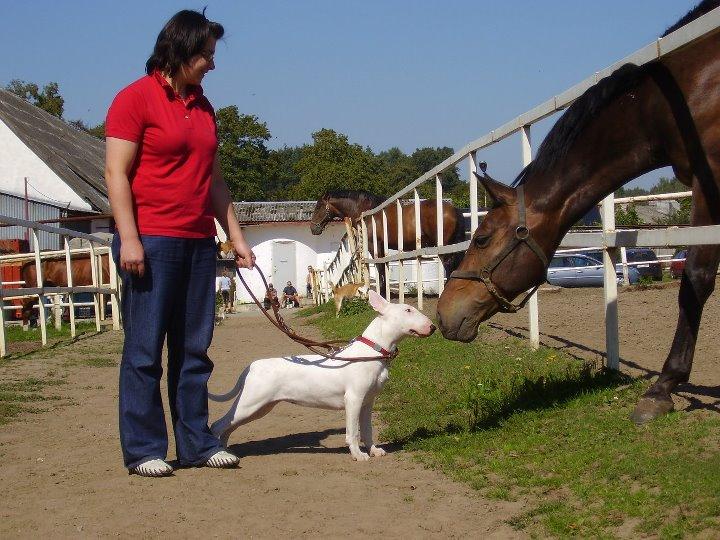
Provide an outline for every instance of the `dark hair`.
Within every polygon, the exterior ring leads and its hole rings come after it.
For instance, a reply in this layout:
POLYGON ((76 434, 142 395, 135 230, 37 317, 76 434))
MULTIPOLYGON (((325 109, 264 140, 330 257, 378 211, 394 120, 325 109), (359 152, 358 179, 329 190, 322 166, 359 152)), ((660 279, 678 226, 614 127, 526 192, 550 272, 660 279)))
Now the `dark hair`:
POLYGON ((175 14, 165 25, 159 34, 152 54, 146 63, 146 73, 151 74, 157 69, 172 76, 178 72, 182 64, 186 63, 194 56, 201 53, 208 38, 212 37, 219 41, 224 35, 223 25, 206 19, 204 8, 202 13, 191 10, 183 10, 175 14))

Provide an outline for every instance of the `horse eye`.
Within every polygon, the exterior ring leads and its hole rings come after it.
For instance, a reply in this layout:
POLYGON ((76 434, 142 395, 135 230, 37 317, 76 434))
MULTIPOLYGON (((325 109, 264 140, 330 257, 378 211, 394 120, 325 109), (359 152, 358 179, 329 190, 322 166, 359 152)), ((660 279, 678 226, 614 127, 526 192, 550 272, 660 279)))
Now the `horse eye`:
POLYGON ((475 246, 479 248, 483 248, 486 247, 490 240, 490 236, 476 236, 474 240, 475 246))

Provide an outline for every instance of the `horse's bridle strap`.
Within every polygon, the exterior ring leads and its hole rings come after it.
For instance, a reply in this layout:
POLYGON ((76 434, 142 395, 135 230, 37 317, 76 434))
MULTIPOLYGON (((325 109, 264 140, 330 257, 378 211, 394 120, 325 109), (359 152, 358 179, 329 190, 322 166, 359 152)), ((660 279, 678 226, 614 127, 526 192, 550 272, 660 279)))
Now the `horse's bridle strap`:
POLYGON ((333 219, 333 214, 331 213, 331 209, 336 215, 340 215, 340 213, 336 207, 330 203, 329 200, 325 202, 325 210, 326 214, 321 220, 320 222, 314 222, 311 218, 310 222, 311 226, 321 226, 333 219))
POLYGON ((518 245, 525 243, 541 261, 546 268, 548 264, 548 259, 541 247, 532 237, 526 223, 526 214, 523 184, 517 187, 518 223, 513 240, 494 260, 492 264, 484 267, 479 271, 464 271, 456 270, 450 274, 450 279, 463 279, 482 282, 501 307, 500 311, 513 313, 522 308, 537 289, 539 285, 530 290, 519 304, 515 305, 499 291, 492 281, 492 273, 502 262, 518 245))

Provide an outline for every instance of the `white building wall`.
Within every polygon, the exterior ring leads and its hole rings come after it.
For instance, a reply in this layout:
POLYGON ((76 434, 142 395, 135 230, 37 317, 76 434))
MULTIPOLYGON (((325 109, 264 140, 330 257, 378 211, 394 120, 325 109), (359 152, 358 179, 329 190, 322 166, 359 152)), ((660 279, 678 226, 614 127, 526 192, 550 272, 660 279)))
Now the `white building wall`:
MULTIPOLYGON (((295 264, 296 274, 293 283, 300 294, 304 296, 307 271, 307 266, 322 267, 334 257, 341 238, 345 233, 345 226, 341 223, 332 223, 328 225, 322 235, 314 236, 310 231, 309 222, 294 222, 292 223, 269 223, 243 227, 243 232, 246 240, 253 250, 256 256, 256 262, 266 277, 269 283, 273 283, 278 290, 282 290, 284 284, 274 283, 272 253, 273 241, 289 240, 295 242, 296 258, 295 264)), ((265 290, 260 277, 256 271, 241 270, 243 277, 260 301, 264 298, 265 290)), ((242 284, 236 276, 236 297, 242 302, 253 302, 242 284)))
POLYGON ((91 206, 81 198, 62 180, 32 151, 16 136, 4 122, 0 121, 0 191, 21 197, 25 196, 25 189, 24 178, 27 177, 30 185, 28 189, 28 198, 36 201, 45 202, 58 206, 75 210, 92 211, 91 206))

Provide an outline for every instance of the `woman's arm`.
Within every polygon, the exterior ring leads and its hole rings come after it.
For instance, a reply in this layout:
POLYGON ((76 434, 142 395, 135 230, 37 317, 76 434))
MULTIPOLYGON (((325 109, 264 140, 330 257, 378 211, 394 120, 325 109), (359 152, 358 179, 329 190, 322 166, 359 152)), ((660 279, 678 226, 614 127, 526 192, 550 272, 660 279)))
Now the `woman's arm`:
POLYGON ((134 162, 138 147, 137 143, 118 138, 108 137, 106 141, 106 154, 105 177, 108 188, 108 194, 117 232, 121 238, 120 261, 121 268, 129 272, 143 276, 145 271, 144 262, 144 250, 140 241, 134 215, 131 189, 128 174, 134 162))
POLYGON ((211 199, 214 212, 217 219, 233 246, 237 266, 241 268, 253 268, 255 261, 255 256, 245 240, 243 234, 236 217, 232 203, 230 192, 220 170, 219 160, 216 155, 213 167, 211 194, 211 199))

